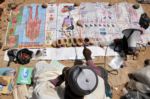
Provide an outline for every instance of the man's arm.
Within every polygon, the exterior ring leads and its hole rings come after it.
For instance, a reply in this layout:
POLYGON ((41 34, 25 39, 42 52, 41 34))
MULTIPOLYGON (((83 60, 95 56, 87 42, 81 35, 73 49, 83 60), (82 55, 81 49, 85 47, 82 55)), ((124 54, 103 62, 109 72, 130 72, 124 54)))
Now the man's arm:
POLYGON ((56 78, 49 81, 56 87, 60 85, 64 82, 63 75, 60 75, 56 78))
POLYGON ((56 87, 59 86, 65 81, 69 68, 70 67, 65 67, 62 72, 63 73, 56 78, 49 81, 56 87))
POLYGON ((92 53, 90 49, 86 48, 86 46, 84 46, 83 53, 84 56, 86 60, 86 64, 92 68, 96 73, 96 74, 101 75, 100 69, 98 68, 97 68, 92 59, 91 56, 92 53))

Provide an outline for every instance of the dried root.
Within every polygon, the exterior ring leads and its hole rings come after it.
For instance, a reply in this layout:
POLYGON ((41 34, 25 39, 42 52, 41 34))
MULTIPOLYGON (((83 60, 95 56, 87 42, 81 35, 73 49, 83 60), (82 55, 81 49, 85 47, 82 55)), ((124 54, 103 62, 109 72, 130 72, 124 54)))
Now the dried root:
POLYGON ((85 39, 79 38, 71 38, 67 39, 60 39, 56 41, 55 40, 52 44, 52 47, 56 48, 65 47, 80 47, 84 45, 88 46, 89 45, 93 45, 94 43, 92 39, 86 38, 85 39))

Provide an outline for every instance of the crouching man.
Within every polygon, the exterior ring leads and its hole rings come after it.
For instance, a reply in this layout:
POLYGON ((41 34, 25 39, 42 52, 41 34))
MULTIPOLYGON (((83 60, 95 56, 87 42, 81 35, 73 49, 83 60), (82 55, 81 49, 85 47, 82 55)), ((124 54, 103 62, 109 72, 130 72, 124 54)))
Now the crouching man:
POLYGON ((28 99, 111 99, 107 97, 106 98, 106 93, 109 97, 107 89, 108 88, 106 83, 107 75, 103 75, 105 74, 103 70, 96 66, 95 65, 92 60, 91 56, 91 52, 88 48, 84 47, 83 54, 86 60, 86 65, 76 65, 72 67, 64 67, 63 65, 56 61, 52 61, 50 64, 45 61, 43 61, 37 62, 33 71, 33 86, 30 88, 28 89, 32 89, 28 92, 32 92, 28 95, 28 99), (106 88, 106 92, 105 89, 105 87, 106 88))
POLYGON ((95 66, 95 65, 92 60, 91 56, 91 52, 88 48, 84 47, 83 54, 86 60, 86 65, 78 65, 71 67, 65 67, 63 70, 62 74, 60 75, 55 79, 51 79, 50 81, 55 87, 59 86, 64 82, 65 82, 65 86, 63 99, 109 99, 107 96, 106 98, 105 89, 104 81, 101 76, 101 72, 99 68, 95 66))

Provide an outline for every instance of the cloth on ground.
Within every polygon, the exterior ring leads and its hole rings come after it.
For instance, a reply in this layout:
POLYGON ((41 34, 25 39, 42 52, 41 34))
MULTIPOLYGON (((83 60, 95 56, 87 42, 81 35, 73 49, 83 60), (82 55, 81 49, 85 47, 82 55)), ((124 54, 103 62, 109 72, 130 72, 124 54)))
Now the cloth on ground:
POLYGON ((141 93, 137 91, 127 91, 129 92, 120 98, 123 99, 150 99, 150 97, 145 94, 141 93))
MULTIPOLYGON (((60 86, 55 88, 53 85, 54 84, 51 84, 49 80, 56 78, 56 77, 62 73, 63 66, 59 66, 59 69, 56 65, 52 64, 49 64, 44 61, 40 61, 42 62, 38 62, 35 67, 33 74, 34 75, 33 77, 33 81, 35 85, 33 88, 32 98, 31 96, 30 99, 63 99, 64 91, 65 84, 64 83, 60 86)), ((104 80, 100 77, 98 77, 99 82, 97 87, 95 91, 89 95, 85 96, 84 99, 108 99, 110 98, 106 97, 105 92, 104 80)), ((59 65, 58 63, 57 65, 59 65)))
POLYGON ((136 79, 137 81, 142 83, 145 84, 150 87, 150 65, 148 66, 147 66, 139 70, 134 73, 133 74, 133 75, 136 79))
POLYGON ((0 68, 0 75, 3 76, 14 76, 16 71, 14 70, 16 69, 10 68, 0 68))
POLYGON ((150 93, 150 87, 149 87, 146 85, 140 82, 138 82, 134 80, 130 80, 127 85, 127 89, 128 88, 131 90, 136 90, 143 93, 150 93))
MULTIPOLYGON (((133 73, 129 76, 131 80, 129 81, 126 87, 130 90, 136 92, 137 93, 138 91, 139 95, 138 93, 138 98, 132 98, 135 99, 150 99, 150 66, 145 66, 147 67, 144 67, 141 69, 133 73)), ((124 98, 127 99, 132 99, 130 98, 124 98)), ((130 93, 131 95, 134 93, 130 93)))

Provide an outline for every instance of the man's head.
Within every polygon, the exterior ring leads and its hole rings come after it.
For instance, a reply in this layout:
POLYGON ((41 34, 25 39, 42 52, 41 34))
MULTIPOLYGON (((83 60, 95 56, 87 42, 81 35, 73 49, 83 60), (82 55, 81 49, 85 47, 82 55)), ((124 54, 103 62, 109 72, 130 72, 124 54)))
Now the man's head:
MULTIPOLYGON (((84 97, 84 96, 89 94, 93 92, 96 88, 98 83, 98 78, 95 72, 90 68, 86 66, 80 65, 82 66, 75 66, 69 69, 68 72, 67 79, 66 77, 67 83, 65 92, 65 96, 70 97, 70 96, 77 97, 84 97)), ((81 98, 75 98, 78 99, 83 99, 81 98)))

